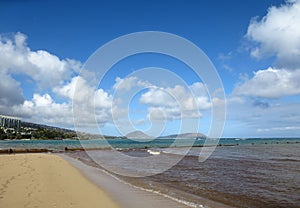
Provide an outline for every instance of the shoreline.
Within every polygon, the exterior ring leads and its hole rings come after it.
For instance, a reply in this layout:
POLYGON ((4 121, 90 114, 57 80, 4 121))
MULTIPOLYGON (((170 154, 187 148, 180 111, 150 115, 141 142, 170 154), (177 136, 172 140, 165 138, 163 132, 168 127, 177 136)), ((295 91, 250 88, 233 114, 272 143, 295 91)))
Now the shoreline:
MULTIPOLYGON (((197 207, 195 206, 189 206, 169 198, 165 196, 159 195, 159 193, 150 192, 143 188, 134 186, 124 181, 102 169, 90 166, 76 159, 66 155, 62 154, 57 154, 60 156, 70 164, 77 169, 88 179, 94 184, 99 187, 111 196, 113 200, 123 208, 141 208, 139 207, 148 208, 158 207, 171 208, 182 208, 197 207)), ((200 205, 199 207, 205 207, 200 205)))
POLYGON ((76 159, 61 153, 52 154, 50 153, 28 153, 24 154, 4 154, 0 155, 0 207, 12 207, 16 208, 27 207, 44 207, 48 208, 57 207, 65 208, 72 207, 83 207, 132 208, 153 208, 153 206, 168 208, 208 207, 203 205, 198 205, 177 199, 167 195, 136 186, 124 181, 102 169, 96 168, 88 165, 76 159))
POLYGON ((31 207, 41 207, 50 208, 55 207, 68 208, 97 207, 116 208, 120 207, 125 208, 153 208, 153 206, 171 208, 205 207, 203 206, 188 206, 183 202, 177 201, 157 193, 151 192, 145 189, 129 184, 101 169, 89 166, 80 161, 60 153, 53 154, 49 153, 27 153, 25 154, 4 154, 0 155, 0 207, 12 207, 16 208, 31 207))
POLYGON ((65 154, 59 154, 60 156, 81 172, 84 176, 111 196, 113 200, 122 205, 122 208, 141 208, 139 207, 148 208, 158 207, 171 208, 191 208, 189 207, 198 208, 202 207, 209 208, 216 208, 220 207, 229 208, 232 206, 230 206, 214 201, 204 198, 198 196, 199 200, 197 204, 193 202, 189 201, 182 200, 161 192, 153 190, 132 184, 116 176, 101 168, 97 168, 93 166, 85 164, 84 162, 72 157, 65 154))
POLYGON ((58 155, 38 153, 36 154, 20 154, 0 155, 0 166, 1 170, 0 175, 0 207, 12 207, 16 208, 27 207, 43 207, 47 208, 58 207, 64 208, 99 207, 118 208, 118 204, 104 191, 91 182, 86 178, 79 171, 58 155))
MULTIPOLYGON (((123 207, 151 207, 155 206, 162 207, 225 207, 225 204, 230 207, 241 207, 248 204, 254 207, 270 206, 283 207, 296 207, 297 203, 296 198, 298 189, 294 182, 297 177, 297 170, 299 170, 299 153, 297 149, 300 145, 295 145, 289 142, 288 145, 278 145, 274 143, 270 145, 242 145, 236 148, 218 148, 213 157, 205 163, 201 164, 198 163, 198 148, 192 149, 189 155, 177 166, 159 175, 148 178, 133 178, 120 176, 110 172, 100 167, 87 155, 81 151, 54 151, 50 153, 24 154, 16 154, 17 155, 56 155, 74 168, 87 180, 92 184, 109 195, 112 200, 123 207), (279 181, 283 181, 285 185, 274 180, 266 178, 258 174, 253 177, 253 171, 259 171, 261 170, 273 175, 279 181), (284 166, 289 171, 288 174, 281 174, 280 170, 284 166), (247 191, 240 195, 239 193, 244 190, 240 188, 242 184, 247 191), (190 177, 186 178, 186 170, 191 170, 188 173, 190 177), (260 186, 255 185, 260 181, 260 186), (176 205, 168 205, 169 202, 176 205), (260 160, 262 156, 265 160, 260 160), (278 189, 283 190, 278 193, 278 189), (262 193, 258 196, 257 192, 262 193)), ((124 150, 126 154, 134 156, 151 156, 148 149, 141 149, 142 151, 130 150, 124 150)), ((173 157, 177 155, 181 155, 181 151, 179 147, 169 152, 160 151, 168 157, 173 157)), ((123 163, 107 158, 108 162, 121 167, 123 163)), ((127 166, 135 171, 137 166, 134 164, 127 166)), ((152 166, 147 167, 142 170, 151 172, 152 166)), ((104 158, 110 154, 105 151, 103 154, 104 158)), ((0 180, 0 186, 1 186, 6 183, 0 180)), ((8 158, 14 154, 7 154, 8 158)), ((1 169, 6 169, 1 166, 1 169)))

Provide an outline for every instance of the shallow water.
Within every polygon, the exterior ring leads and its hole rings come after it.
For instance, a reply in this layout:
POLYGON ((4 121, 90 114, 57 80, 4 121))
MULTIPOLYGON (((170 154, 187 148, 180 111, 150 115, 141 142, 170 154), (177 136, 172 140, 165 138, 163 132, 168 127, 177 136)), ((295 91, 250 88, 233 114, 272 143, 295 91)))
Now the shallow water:
MULTIPOLYGON (((119 177, 136 185, 165 193, 176 198, 197 204, 203 197, 215 201, 234 207, 300 207, 300 143, 294 143, 292 144, 268 144, 229 146, 217 147, 211 157, 204 162, 199 163, 198 156, 201 148, 197 147, 193 147, 189 152, 179 163, 168 170, 162 173, 146 177, 135 178, 129 177, 119 177)), ((105 150, 107 151, 91 151, 87 153, 97 161, 97 157, 101 157, 108 161, 111 166, 150 173, 155 173, 155 165, 149 166, 146 169, 144 165, 132 163, 126 164, 114 159, 114 152, 105 150)), ((182 148, 171 148, 167 150, 163 148, 153 148, 151 152, 159 152, 165 158, 179 157, 184 151, 182 148)), ((135 157, 150 157, 149 150, 139 149, 132 150, 119 150, 123 153, 135 157)), ((85 161, 91 161, 91 158, 83 152, 76 152, 73 156, 81 158, 85 161)))
POLYGON ((174 188, 180 187, 180 189, 193 194, 203 196, 230 205, 240 207, 300 207, 300 157, 299 144, 282 144, 280 145, 268 145, 246 146, 224 147, 219 147, 209 159, 202 163, 199 163, 194 153, 197 152, 196 148, 192 149, 190 156, 185 157, 180 163, 164 173, 154 176, 150 179, 167 185, 174 188))

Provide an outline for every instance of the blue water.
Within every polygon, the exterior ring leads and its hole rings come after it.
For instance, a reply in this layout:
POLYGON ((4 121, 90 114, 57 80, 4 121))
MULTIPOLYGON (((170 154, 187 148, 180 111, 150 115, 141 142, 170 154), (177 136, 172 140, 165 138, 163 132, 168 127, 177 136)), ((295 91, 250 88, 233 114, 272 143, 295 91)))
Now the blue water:
MULTIPOLYGON (((57 151, 63 150, 67 147, 68 148, 112 148, 129 149, 152 148, 162 148, 169 147, 172 145, 174 146, 175 139, 157 139, 150 141, 137 140, 121 139, 109 139, 105 140, 101 139, 95 139, 91 140, 31 140, 4 140, 0 141, 0 149, 6 149, 10 148, 17 149, 47 149, 57 151)), ((300 143, 300 138, 252 138, 244 139, 232 138, 228 139, 224 138, 219 141, 218 145, 224 146, 229 145, 254 145, 277 144, 296 143, 300 143)), ((176 139, 176 147, 181 147, 190 146, 191 143, 194 146, 199 146, 203 145, 205 140, 181 139, 176 139)))

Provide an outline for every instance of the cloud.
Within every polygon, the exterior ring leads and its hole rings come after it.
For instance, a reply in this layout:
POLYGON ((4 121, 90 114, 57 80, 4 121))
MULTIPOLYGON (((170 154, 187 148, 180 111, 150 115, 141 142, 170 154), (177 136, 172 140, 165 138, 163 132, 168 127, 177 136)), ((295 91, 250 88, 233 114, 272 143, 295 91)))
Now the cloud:
MULTIPOLYGON (((17 33, 12 36, 6 36, 0 35, 0 106, 0 113, 3 114, 19 116, 26 120, 34 122, 72 127, 73 120, 72 115, 72 107, 70 98, 71 93, 68 89, 68 85, 64 84, 81 68, 81 63, 78 61, 70 59, 61 59, 54 55, 44 50, 32 51, 27 45, 27 36, 21 33, 17 33), (33 81, 40 91, 47 92, 44 94, 34 93, 31 98, 24 98, 22 89, 20 83, 14 79, 14 75, 24 75, 33 81), (67 99, 60 103, 55 101, 50 94, 53 89, 58 90, 55 92, 61 96, 64 95, 67 99)), ((101 96, 101 91, 97 92, 98 96, 101 96)))
MULTIPOLYGON (((155 107, 159 106, 170 107, 178 106, 176 99, 173 95, 166 90, 162 88, 156 87, 151 87, 150 90, 145 93, 143 93, 140 99, 140 102, 144 104, 150 105, 155 107)), ((181 87, 176 87, 179 88, 181 87)))
POLYGON ((42 95, 38 94, 34 94, 32 100, 25 100, 21 105, 15 105, 11 107, 13 113, 16 115, 36 123, 41 123, 57 125, 68 126, 68 127, 72 126, 73 119, 72 118, 72 111, 70 103, 58 103, 54 101, 50 95, 46 93, 42 95))
POLYGON ((71 82, 67 83, 67 84, 60 88, 55 88, 54 91, 58 94, 66 97, 70 99, 71 100, 76 101, 76 104, 82 104, 87 105, 86 107, 96 106, 94 107, 97 108, 111 108, 112 96, 110 95, 102 89, 95 89, 91 86, 88 83, 85 79, 79 76, 77 76, 72 78, 71 82))
POLYGON ((11 36, 7 36, 0 35, 0 113, 2 114, 19 116, 26 120, 39 123, 58 125, 72 127, 72 106, 70 101, 70 97, 59 103, 55 101, 51 95, 52 90, 62 88, 66 91, 59 91, 59 93, 67 93, 67 88, 63 88, 65 84, 81 67, 81 63, 78 61, 70 59, 61 59, 54 55, 44 50, 32 51, 27 45, 27 36, 21 33, 17 33, 11 36), (31 79, 36 87, 37 85, 37 91, 42 91, 46 93, 40 94, 34 90, 32 98, 24 98, 23 94, 23 90, 27 90, 21 88, 21 82, 25 79, 31 79), (19 82, 14 79, 15 75, 20 75, 25 77, 19 82))
POLYGON ((164 88, 160 87, 152 87, 146 92, 141 95, 140 102, 149 106, 148 111, 148 117, 153 118, 157 120, 162 120, 167 119, 171 120, 183 118, 199 118, 201 115, 200 110, 206 110, 210 108, 211 104, 205 88, 203 84, 198 82, 193 84, 187 90, 184 86, 178 85, 171 87, 164 88))
POLYGON ((270 104, 267 102, 262 101, 260 100, 256 100, 253 102, 253 106, 258 107, 265 109, 270 107, 270 104))
POLYGON ((151 121, 155 122, 170 121, 184 119, 192 119, 201 117, 201 112, 210 109, 211 105, 210 99, 207 93, 206 86, 202 83, 195 83, 189 86, 184 86, 180 84, 170 87, 166 86, 165 83, 158 85, 149 82, 136 76, 130 76, 125 78, 116 78, 113 88, 114 90, 112 106, 113 118, 119 127, 126 129, 130 124, 128 116, 129 112, 136 114, 131 117, 135 119, 130 121, 136 125, 142 123, 145 125, 151 121), (135 110, 129 110, 128 107, 134 107, 135 110), (143 122, 136 122, 141 121, 143 122))
MULTIPOLYGON (((190 87, 191 91, 192 92, 195 99, 196 99, 197 105, 199 109, 207 109, 211 107, 211 102, 210 104, 209 98, 207 92, 207 90, 204 84, 199 82, 195 82, 197 83, 193 83, 190 87)), ((212 100, 217 98, 216 96, 210 95, 212 98, 212 100)))
POLYGON ((111 120, 111 116, 112 96, 102 89, 96 89, 89 85, 89 84, 82 76, 77 76, 72 78, 70 82, 61 87, 57 87, 53 90, 56 94, 64 97, 68 99, 73 102, 73 106, 76 109, 82 109, 74 111, 76 114, 75 116, 78 118, 85 119, 84 123, 88 126, 89 124, 93 124, 96 116, 97 121, 102 124, 107 122, 111 120))
POLYGON ((22 74, 26 75, 36 82, 41 89, 51 88, 60 85, 64 83, 64 81, 70 78, 74 72, 78 72, 81 66, 80 62, 75 60, 67 59, 60 59, 56 56, 44 50, 33 51, 28 47, 26 42, 27 38, 24 34, 20 33, 16 33, 12 38, 8 38, 0 35, 0 70, 10 74, 22 74))
POLYGON ((257 70, 254 74, 252 78, 245 77, 242 82, 238 83, 233 90, 233 95, 239 95, 266 98, 278 98, 286 96, 300 95, 300 32, 300 0, 288 1, 285 4, 278 7, 273 6, 269 8, 267 14, 262 18, 254 18, 249 25, 246 37, 250 40, 257 44, 252 47, 251 54, 252 56, 258 58, 275 57, 276 62, 275 66, 271 66, 267 69, 257 70))
POLYGON ((260 18, 253 18, 249 24, 246 36, 252 45, 251 48, 251 56, 260 59, 269 58, 271 57, 275 59, 274 65, 264 69, 254 71, 253 76, 243 75, 231 94, 227 100, 227 126, 225 129, 225 134, 232 136, 234 131, 235 136, 247 136, 251 137, 262 136, 270 137, 289 136, 294 136, 299 134, 300 118, 299 108, 300 104, 298 101, 285 101, 279 98, 286 96, 294 96, 300 94, 300 28, 299 24, 300 20, 300 0, 295 1, 288 1, 284 4, 277 7, 270 7, 264 17, 260 18))
POLYGON ((181 84, 176 85, 173 87, 168 87, 163 84, 159 86, 142 79, 136 76, 131 76, 124 78, 116 78, 114 86, 115 93, 113 99, 113 110, 114 120, 121 123, 124 120, 128 120, 128 106, 133 106, 130 104, 136 97, 138 102, 142 105, 140 109, 144 113, 138 112, 139 116, 146 112, 147 114, 144 120, 153 119, 158 121, 174 120, 185 118, 199 118, 201 115, 200 111, 204 110, 208 110, 211 106, 210 98, 208 97, 206 87, 201 83, 195 83, 190 86, 184 86, 181 84))
POLYGON ((132 76, 131 76, 123 79, 119 77, 118 76, 115 80, 115 84, 113 86, 114 89, 120 91, 128 91, 135 87, 147 87, 151 85, 149 82, 138 79, 138 77, 132 76))
POLYGON ((260 136, 271 137, 292 136, 299 135, 299 128, 291 128, 294 127, 300 126, 300 101, 285 101, 277 99, 268 100, 268 102, 260 100, 253 101, 253 99, 248 97, 242 97, 229 97, 227 100, 227 119, 226 126, 224 134, 229 136, 246 137, 258 137, 260 136))
POLYGON ((146 125, 149 118, 162 121, 160 119, 174 120, 184 118, 198 118, 201 116, 200 111, 209 109, 211 105, 206 91, 206 87, 201 83, 195 83, 190 86, 177 85, 173 87, 165 87, 157 86, 147 81, 135 76, 131 76, 123 78, 117 77, 112 88, 115 94, 97 87, 94 82, 89 80, 91 78, 90 74, 76 75, 81 66, 79 61, 68 59, 61 59, 55 55, 43 50, 32 51, 27 44, 27 38, 23 33, 18 33, 11 37, 0 36, 0 97, 0 113, 18 116, 27 121, 65 127, 73 128, 73 111, 80 122, 80 128, 97 129, 96 120, 100 126, 103 125, 113 123, 114 119, 122 121, 128 116, 129 111, 128 106, 125 101, 130 98, 130 93, 135 92, 137 96, 137 101, 146 105, 144 112, 135 112, 134 119, 136 125, 146 125), (22 88, 21 84, 27 79, 33 82, 37 89, 33 89, 32 96, 27 94, 31 92, 26 92, 26 97, 23 96, 22 88), (22 77, 18 81, 14 79, 15 75, 22 77))
POLYGON ((279 98, 283 96, 297 95, 300 94, 300 70, 295 70, 275 69, 271 67, 265 70, 260 70, 254 73, 254 75, 252 78, 241 83, 236 86, 232 94, 240 95, 260 97, 267 98, 279 98))
POLYGON ((296 130, 300 130, 300 126, 285 126, 283 127, 264 128, 258 128, 257 131, 259 132, 263 132, 278 131, 287 131, 296 130))
POLYGON ((251 54, 254 57, 259 58, 263 58, 272 56, 276 56, 276 66, 280 68, 293 69, 300 69, 300 24, 300 0, 295 0, 293 1, 287 1, 286 4, 282 5, 278 7, 273 6, 268 9, 268 13, 261 19, 257 18, 257 17, 253 19, 248 27, 248 30, 246 36, 249 40, 253 41, 258 44, 254 47, 252 47, 251 54))
POLYGON ((234 54, 233 52, 230 52, 226 54, 222 53, 219 54, 217 59, 219 60, 221 65, 219 66, 224 69, 225 69, 225 70, 230 72, 234 71, 234 68, 231 66, 230 61, 232 61, 234 54))
POLYGON ((21 117, 24 119, 32 122, 41 123, 72 128, 74 124, 73 121, 73 107, 72 100, 74 96, 75 105, 79 106, 80 111, 76 111, 76 117, 81 119, 84 126, 80 127, 88 127, 97 128, 95 121, 95 117, 99 125, 102 125, 107 122, 111 121, 111 114, 110 110, 112 99, 111 95, 110 95, 102 89, 95 89, 88 85, 88 82, 79 76, 71 78, 71 81, 60 87, 55 87, 53 91, 59 96, 66 98, 66 101, 60 103, 54 100, 50 94, 46 93, 42 95, 34 92, 32 99, 28 99, 18 104, 11 106, 6 105, 3 109, 11 114, 21 117), (76 93, 74 95, 75 89, 76 93))
POLYGON ((5 73, 4 71, 0 70, 0 75, 1 79, 0 84, 0 106, 9 106, 23 103, 24 100, 21 88, 19 83, 10 76, 5 73))

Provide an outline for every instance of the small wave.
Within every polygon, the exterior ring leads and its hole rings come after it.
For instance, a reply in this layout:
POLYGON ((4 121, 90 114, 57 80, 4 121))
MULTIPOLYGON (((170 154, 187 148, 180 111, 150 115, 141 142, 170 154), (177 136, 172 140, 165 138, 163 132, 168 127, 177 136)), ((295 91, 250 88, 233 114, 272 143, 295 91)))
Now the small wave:
POLYGON ((281 162, 300 162, 300 160, 299 159, 289 158, 273 158, 270 160, 281 162))
POLYGON ((177 147, 179 148, 170 148, 166 150, 162 150, 162 153, 172 155, 184 156, 187 155, 194 156, 198 156, 200 151, 198 150, 201 150, 195 147, 196 148, 177 147), (195 149, 198 151, 189 151, 193 149, 195 149))
MULTIPOLYGON (((147 192, 156 194, 174 201, 192 208, 208 208, 208 207, 202 204, 192 202, 180 199, 161 192, 156 190, 146 188, 139 186, 134 185, 120 178, 106 170, 102 168, 96 167, 100 170, 106 174, 110 176, 118 181, 122 183, 140 190, 145 191, 147 192)), ((78 160, 82 162, 87 165, 89 165, 89 164, 77 158, 77 160, 78 160)))
POLYGON ((165 154, 174 155, 182 156, 186 155, 186 152, 176 151, 161 151, 165 154))
POLYGON ((147 150, 148 153, 152 155, 159 155, 160 153, 160 151, 147 150))
POLYGON ((235 138, 235 140, 238 140, 236 141, 241 140, 248 140, 248 138, 235 138))

